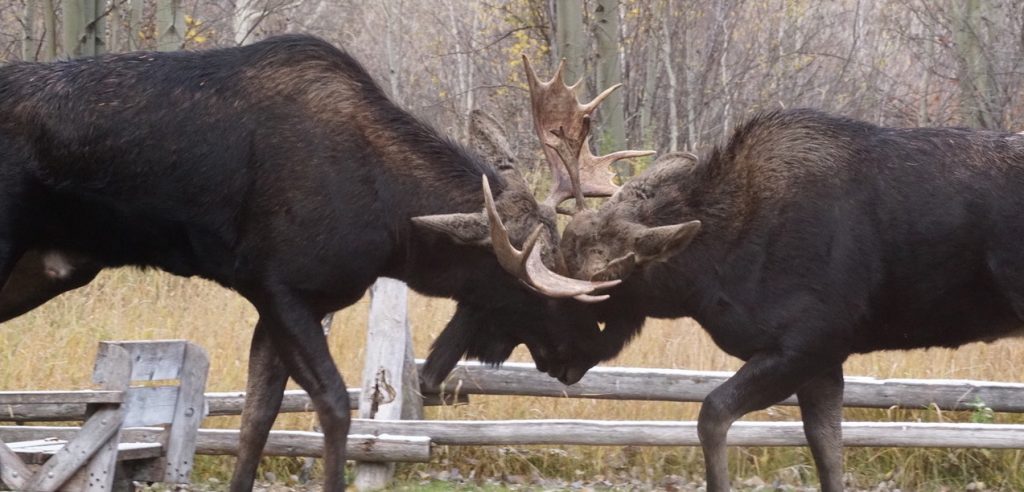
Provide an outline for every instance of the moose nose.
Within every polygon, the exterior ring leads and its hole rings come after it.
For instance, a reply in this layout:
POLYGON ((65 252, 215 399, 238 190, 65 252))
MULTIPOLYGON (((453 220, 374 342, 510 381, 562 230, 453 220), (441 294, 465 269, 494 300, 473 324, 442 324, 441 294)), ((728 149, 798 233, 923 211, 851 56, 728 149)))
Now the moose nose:
POLYGON ((575 367, 571 367, 564 370, 561 375, 558 376, 558 380, 568 386, 576 383, 586 374, 586 369, 575 367))

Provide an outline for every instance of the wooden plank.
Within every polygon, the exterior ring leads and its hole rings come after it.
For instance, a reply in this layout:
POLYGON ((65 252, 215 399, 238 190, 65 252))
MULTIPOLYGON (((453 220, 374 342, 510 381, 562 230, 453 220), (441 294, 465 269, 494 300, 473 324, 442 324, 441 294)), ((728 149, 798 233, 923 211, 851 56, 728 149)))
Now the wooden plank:
MULTIPOLYGON (((89 427, 96 419, 115 418, 119 420, 116 424, 117 428, 110 436, 103 440, 101 445, 84 467, 77 471, 65 487, 71 490, 111 490, 114 480, 120 431, 129 410, 125 405, 103 405, 89 404, 86 409, 87 420, 83 423, 82 430, 65 448, 73 451, 79 439, 84 439, 89 427), (104 417, 103 413, 109 411, 111 417, 104 417)), ((112 347, 98 353, 93 375, 93 380, 99 384, 103 390, 127 390, 133 370, 133 355, 125 349, 118 350, 112 347)), ((101 421, 99 425, 107 425, 106 421, 101 421)))
MULTIPOLYGON (((366 462, 374 461, 389 462, 429 462, 431 439, 422 436, 370 435, 349 434, 346 450, 348 459, 366 462)), ((307 456, 322 457, 323 449, 323 433, 296 431, 272 431, 264 451, 264 455, 281 456, 307 456)), ((227 430, 201 429, 197 442, 197 454, 236 454, 238 447, 238 430, 227 430)))
MULTIPOLYGON (((651 421, 537 420, 499 421, 384 421, 355 419, 352 426, 352 433, 397 433, 429 436, 435 444, 480 446, 489 445, 518 445, 699 446, 695 422, 651 421)), ((934 447, 1012 449, 1024 449, 1024 425, 848 422, 843 424, 844 445, 856 447, 934 447)), ((806 444, 801 422, 744 422, 735 423, 728 433, 729 446, 802 446, 806 444)))
MULTIPOLYGON (((422 402, 409 401, 415 396, 419 384, 411 351, 412 339, 407 316, 407 288, 404 283, 390 278, 380 278, 370 289, 371 300, 365 349, 364 364, 358 414, 361 418, 392 420, 400 420, 403 416, 403 408, 407 412, 416 412, 413 407, 422 408, 422 402)), ((386 488, 394 475, 394 464, 386 462, 357 462, 354 483, 355 489, 361 491, 374 491, 386 488)))
MULTIPOLYGON (((532 363, 508 363, 499 368, 494 368, 474 362, 463 362, 458 365, 446 382, 446 388, 459 388, 460 393, 471 394, 508 395, 629 400, 701 402, 708 393, 730 377, 734 373, 662 369, 607 367, 594 367, 576 384, 567 386, 537 371, 532 363)), ((868 377, 846 377, 843 406, 877 408, 924 408, 934 405, 943 410, 971 410, 974 403, 979 400, 995 411, 1024 413, 1024 384, 1017 383, 953 380, 878 379, 868 377)), ((781 404, 796 405, 796 398, 790 398, 781 404)))
MULTIPOLYGON (((10 405, 0 405, 0 422, 64 422, 84 419, 85 404, 46 404, 34 405, 12 404, 10 405)), ((235 416, 240 415, 245 396, 244 392, 207 392, 205 396, 209 410, 207 417, 222 416, 235 416)), ((312 402, 303 390, 287 390, 280 413, 313 412, 312 402)), ((469 404, 469 396, 465 394, 456 395, 449 393, 442 395, 435 394, 423 394, 423 406, 445 406, 469 404)), ((349 389, 350 403, 353 410, 358 408, 361 389, 349 389)))
POLYGON ((207 410, 205 404, 204 393, 209 367, 209 360, 205 350, 197 345, 188 343, 185 349, 183 365, 180 375, 180 384, 178 398, 174 408, 166 446, 166 465, 164 479, 164 483, 189 483, 194 461, 196 443, 195 437, 202 421, 205 417, 207 410))
MULTIPOLYGON (((695 422, 645 421, 543 420, 498 421, 385 421, 354 419, 348 447, 349 458, 354 460, 417 461, 429 459, 421 444, 426 441, 442 445, 601 445, 698 446, 695 422), (373 433, 378 433, 376 442, 364 445, 362 441, 375 439, 373 433)), ((873 422, 845 422, 843 426, 844 444, 853 447, 941 447, 1007 449, 1024 449, 1024 425, 873 422)), ((743 421, 735 423, 729 433, 729 444, 740 446, 803 446, 805 442, 801 422, 756 422, 743 421)), ((272 430, 266 451, 267 456, 319 456, 322 451, 322 433, 272 430)), ((236 454, 238 442, 238 430, 200 429, 197 444, 197 454, 236 454)), ((78 429, 73 427, 0 426, 0 438, 7 440, 32 440, 42 436, 71 437, 78 429)), ((140 442, 158 442, 163 429, 153 428, 124 429, 125 439, 140 442)))
POLYGON ((25 485, 32 475, 27 466, 4 441, 0 438, 0 478, 7 486, 17 490, 25 489, 25 485))
POLYGON ((178 379, 185 351, 186 341, 182 340, 146 340, 144 341, 111 341, 100 342, 100 355, 109 345, 118 346, 128 351, 132 364, 131 380, 136 381, 168 380, 178 379))
MULTIPOLYGON (((80 468, 86 465, 109 439, 116 436, 119 430, 123 411, 118 405, 100 409, 83 424, 81 431, 74 435, 63 447, 38 469, 33 477, 25 487, 26 489, 45 492, 55 490, 63 484, 80 468)), ((109 464, 114 462, 104 459, 103 464, 109 464)))
POLYGON ((25 405, 48 404, 76 404, 105 403, 121 403, 124 398, 123 391, 105 390, 82 390, 80 391, 0 391, 0 413, 7 413, 1 405, 25 405))
POLYGON ((167 424, 173 420, 179 391, 179 386, 148 386, 129 388, 126 392, 124 405, 127 412, 123 426, 127 427, 150 426, 167 424))
MULTIPOLYGON (((350 460, 370 461, 423 462, 429 461, 431 440, 425 436, 373 435, 350 434, 347 447, 347 455, 350 460)), ((263 454, 270 456, 323 456, 323 434, 313 432, 272 430, 263 454)), ((216 455, 236 455, 239 443, 239 431, 234 429, 200 429, 197 438, 197 454, 216 455)), ((79 431, 79 427, 45 426, 0 426, 0 438, 22 441, 51 437, 70 439, 79 431)), ((166 431, 162 428, 146 427, 142 428, 127 428, 122 431, 122 440, 139 443, 160 443, 166 431)))
MULTIPOLYGON (((116 444, 125 412, 121 404, 97 404, 87 408, 88 418, 77 433, 57 452, 38 469, 26 485, 26 489, 46 492, 55 490, 66 482, 81 468, 86 467, 86 476, 99 477, 108 488, 112 481, 116 456, 116 444)), ((99 350, 92 379, 104 390, 123 390, 127 387, 132 365, 129 352, 114 345, 108 345, 99 350)))

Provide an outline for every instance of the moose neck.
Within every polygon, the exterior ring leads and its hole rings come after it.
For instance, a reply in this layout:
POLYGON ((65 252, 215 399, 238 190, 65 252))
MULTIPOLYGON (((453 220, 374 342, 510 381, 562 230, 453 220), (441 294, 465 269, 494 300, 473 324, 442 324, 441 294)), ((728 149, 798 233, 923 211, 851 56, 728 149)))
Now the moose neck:
POLYGON ((700 231, 687 247, 665 261, 648 264, 624 282, 622 289, 627 294, 617 303, 641 312, 644 316, 670 318, 686 316, 699 317, 711 309, 722 295, 722 275, 728 275, 732 267, 747 262, 736 254, 745 248, 726 248, 722 246, 734 244, 751 228, 756 228, 757 224, 747 219, 756 213, 748 198, 751 185, 724 165, 722 153, 715 151, 707 159, 654 169, 631 182, 608 206, 623 211, 635 222, 652 227, 677 224, 698 219, 702 225, 700 231))

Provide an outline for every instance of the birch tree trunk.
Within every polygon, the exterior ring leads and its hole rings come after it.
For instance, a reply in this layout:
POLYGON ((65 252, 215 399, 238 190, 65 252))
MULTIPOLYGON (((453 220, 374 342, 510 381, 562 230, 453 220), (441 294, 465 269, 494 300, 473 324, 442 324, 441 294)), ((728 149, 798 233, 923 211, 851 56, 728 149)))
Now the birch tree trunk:
POLYGON ((182 49, 184 46, 184 38, 186 33, 186 29, 184 17, 184 10, 180 0, 160 0, 157 5, 156 20, 158 33, 157 38, 157 49, 160 51, 173 51, 182 49))
POLYGON ((25 0, 25 6, 22 20, 23 26, 23 34, 21 59, 24 61, 34 61, 36 58, 36 54, 38 47, 38 41, 35 34, 35 24, 37 5, 36 0, 25 0))
MULTIPOLYGON (((597 87, 601 90, 621 82, 622 78, 620 59, 619 25, 620 5, 619 0, 596 0, 594 33, 597 40, 599 65, 597 87)), ((623 90, 621 89, 609 95, 600 109, 601 127, 600 147, 603 153, 626 148, 625 137, 623 90)), ((630 162, 622 159, 612 165, 620 179, 624 180, 633 174, 630 162)))
MULTIPOLYGON (((662 58, 669 84, 667 101, 669 108, 668 120, 669 132, 669 151, 674 152, 678 151, 679 120, 677 102, 677 80, 672 58, 672 39, 669 20, 672 11, 671 0, 666 3, 666 11, 662 17, 661 31, 662 35, 661 45, 662 49, 662 58)), ((690 139, 694 138, 691 124, 691 132, 690 139)), ((689 101, 686 109, 690 112, 689 101)))
POLYGON ((256 0, 237 0, 233 14, 232 22, 234 30, 234 41, 237 46, 241 46, 252 41, 251 36, 254 29, 258 13, 253 5, 256 0))
POLYGON ((45 59, 48 61, 53 60, 57 57, 56 26, 56 13, 54 0, 45 0, 44 5, 45 51, 45 59))
POLYGON ((583 30, 583 18, 582 3, 578 0, 556 0, 555 4, 556 16, 556 56, 565 59, 566 64, 564 75, 565 81, 570 84, 574 83, 582 76, 585 59, 586 48, 583 30))
POLYGON ((144 0, 131 0, 131 10, 129 16, 129 34, 128 45, 130 50, 136 50, 141 49, 141 36, 144 0))

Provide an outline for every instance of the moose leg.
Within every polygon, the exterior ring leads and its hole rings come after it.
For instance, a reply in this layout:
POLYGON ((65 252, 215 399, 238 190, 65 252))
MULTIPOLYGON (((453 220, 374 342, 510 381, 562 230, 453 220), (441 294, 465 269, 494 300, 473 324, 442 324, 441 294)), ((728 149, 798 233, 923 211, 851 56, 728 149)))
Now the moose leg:
POLYGON ((321 317, 305 306, 301 299, 278 291, 266 302, 256 304, 262 320, 267 320, 270 334, 279 358, 283 361, 291 377, 309 394, 325 437, 324 461, 325 477, 324 490, 330 492, 340 492, 345 490, 345 449, 351 421, 349 400, 343 380, 331 357, 320 323, 321 317))
POLYGON ((802 357, 778 352, 754 354, 736 374, 711 392, 702 404, 698 419, 698 435, 704 452, 708 492, 729 492, 729 479, 726 440, 727 431, 733 422, 749 412, 763 409, 792 395, 808 381, 808 374, 817 374, 821 368, 802 357))
POLYGON ((265 321, 261 320, 257 324, 251 344, 246 394, 242 416, 238 457, 231 483, 231 491, 242 492, 252 490, 261 456, 270 430, 279 411, 288 377, 288 371, 278 356, 265 321))
POLYGON ((73 254, 55 251, 29 250, 18 259, 0 292, 0 322, 6 321, 29 311, 62 293, 85 285, 92 281, 102 268, 100 264, 88 258, 73 254))
POLYGON ((842 481, 843 469, 842 465, 843 448, 841 431, 843 391, 844 384, 842 366, 840 365, 828 370, 810 381, 797 391, 797 395, 803 422, 805 434, 817 468, 822 492, 839 492, 843 490, 842 481))

